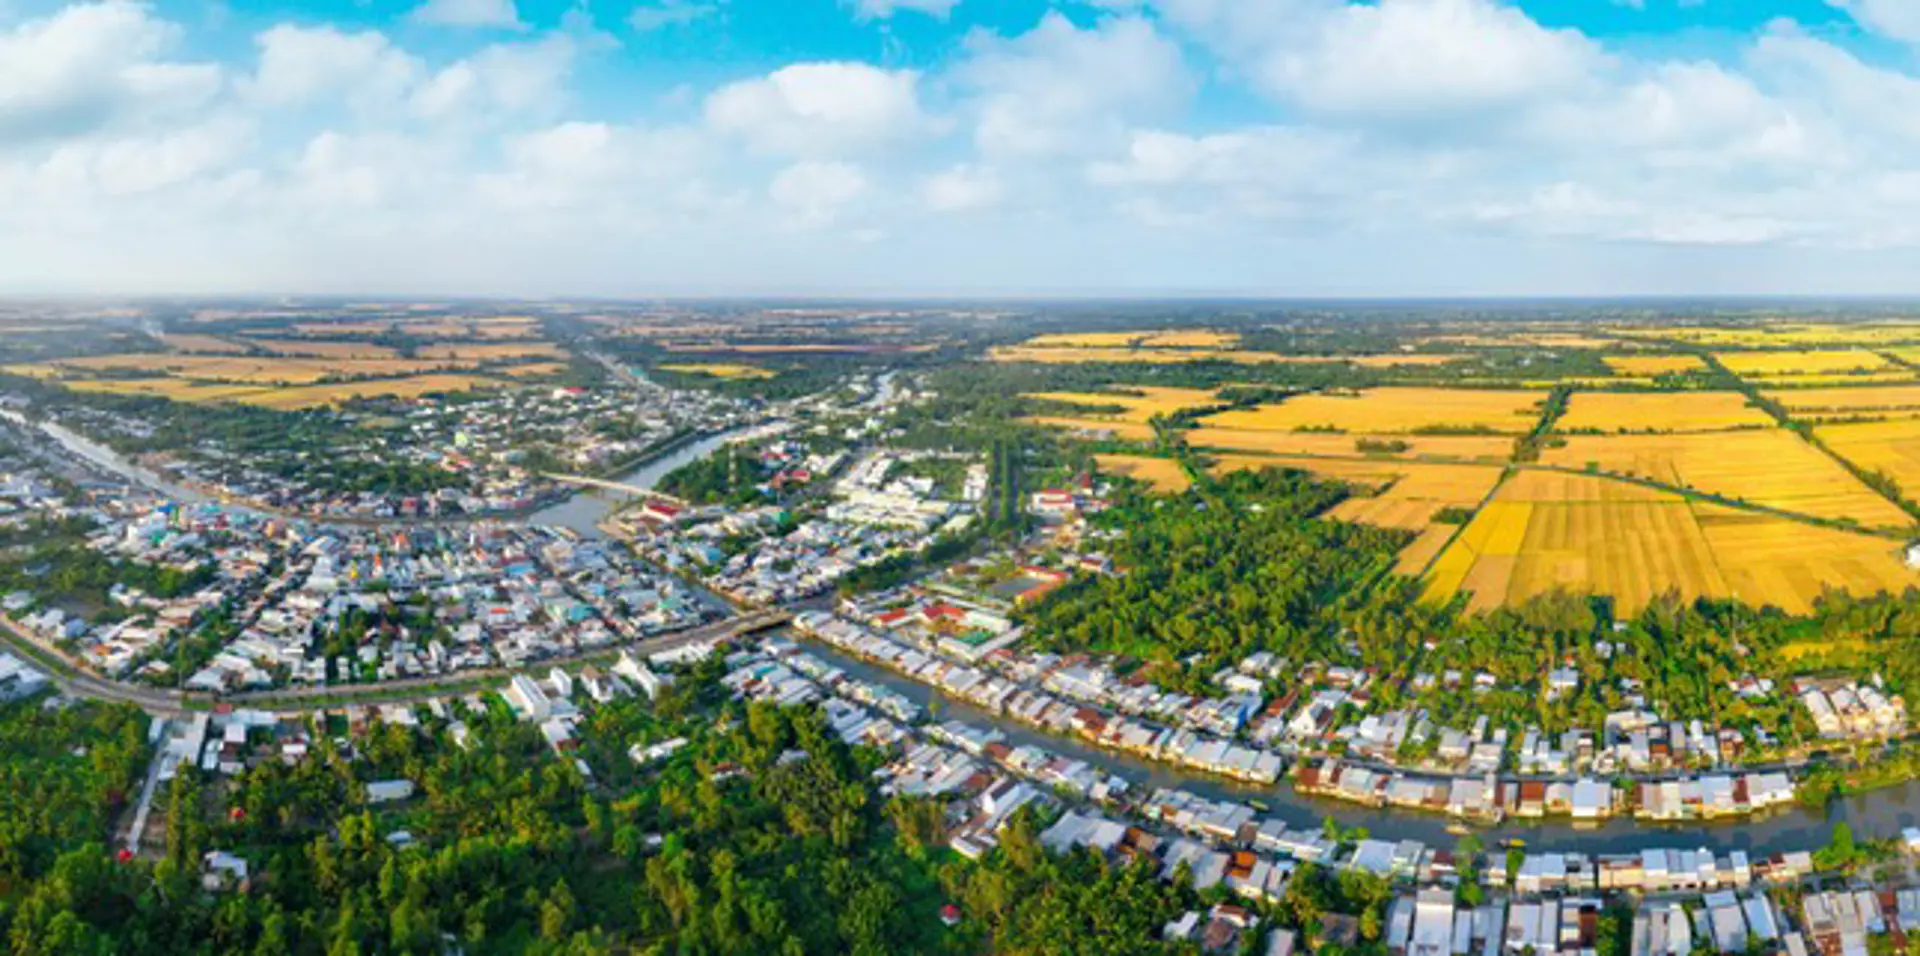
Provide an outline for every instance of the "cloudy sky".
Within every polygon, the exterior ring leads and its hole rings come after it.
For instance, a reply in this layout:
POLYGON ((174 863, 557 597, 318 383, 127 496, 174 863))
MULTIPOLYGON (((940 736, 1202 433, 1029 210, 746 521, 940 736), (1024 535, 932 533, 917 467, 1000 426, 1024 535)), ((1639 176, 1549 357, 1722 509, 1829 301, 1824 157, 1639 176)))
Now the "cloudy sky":
POLYGON ((0 1, 0 293, 257 292, 528 295, 920 294, 1155 295, 1920 294, 1920 0, 422 0, 0 1))

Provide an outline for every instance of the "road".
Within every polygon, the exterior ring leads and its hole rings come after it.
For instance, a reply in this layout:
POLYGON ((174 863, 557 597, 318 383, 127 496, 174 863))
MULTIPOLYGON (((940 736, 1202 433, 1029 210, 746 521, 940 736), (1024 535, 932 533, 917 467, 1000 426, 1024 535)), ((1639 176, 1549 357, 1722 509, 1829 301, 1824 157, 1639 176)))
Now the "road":
POLYGON ((85 671, 71 657, 40 640, 9 619, 0 616, 0 643, 14 650, 45 673, 65 693, 74 696, 132 704, 156 716, 174 718, 224 702, 283 712, 303 712, 337 707, 356 702, 410 703, 498 684, 514 674, 614 659, 623 649, 644 656, 681 649, 692 644, 741 636, 781 626, 791 620, 791 613, 783 609, 768 609, 641 641, 544 659, 524 668, 492 668, 471 670, 440 676, 356 684, 311 686, 222 696, 162 690, 106 679, 85 671))

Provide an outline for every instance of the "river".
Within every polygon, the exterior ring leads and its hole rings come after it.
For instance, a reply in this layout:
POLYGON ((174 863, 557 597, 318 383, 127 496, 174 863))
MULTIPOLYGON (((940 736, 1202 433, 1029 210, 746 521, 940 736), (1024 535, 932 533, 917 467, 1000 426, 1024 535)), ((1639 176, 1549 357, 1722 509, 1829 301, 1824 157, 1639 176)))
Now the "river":
MULTIPOLYGON (((1836 802, 1827 813, 1796 807, 1745 820, 1710 824, 1653 824, 1621 818, 1595 825, 1556 821, 1511 821, 1499 827, 1477 830, 1488 842, 1519 838, 1530 848, 1619 854, 1654 847, 1709 848, 1721 853, 1737 849, 1755 856, 1824 846, 1834 823, 1846 820, 1860 837, 1893 837, 1904 827, 1920 825, 1920 782, 1909 782, 1836 802)), ((1261 800, 1290 826, 1309 827, 1330 816, 1345 826, 1364 826, 1376 839, 1412 839, 1437 847, 1450 846, 1454 840, 1443 817, 1400 810, 1373 809, 1297 793, 1286 785, 1270 787, 1238 783, 1095 747, 1077 739, 1045 733, 936 692, 928 686, 864 662, 819 642, 805 641, 806 649, 861 679, 886 686, 925 706, 938 695, 940 716, 997 728, 1016 744, 1029 743, 1083 760, 1125 777, 1138 788, 1179 787, 1214 799, 1261 800)), ((527 517, 528 523, 568 528, 586 537, 600 534, 598 524, 630 495, 608 489, 587 489, 527 517)), ((190 502, 207 498, 173 486, 109 450, 56 425, 47 425, 47 432, 73 453, 130 479, 190 502)), ((668 473, 721 447, 734 433, 721 433, 690 442, 617 478, 618 483, 651 489, 668 473)))
MULTIPOLYGON (((1122 776, 1145 793, 1160 787, 1178 787, 1212 799, 1261 800, 1290 827, 1316 827, 1328 816, 1348 827, 1364 826, 1375 839, 1419 841, 1434 847, 1451 847, 1457 839, 1443 816, 1357 806, 1346 802, 1300 794, 1287 785, 1265 786, 1236 782, 1096 747, 1076 738, 1046 733, 934 691, 928 686, 856 658, 818 641, 802 640, 805 650, 864 680, 885 686, 924 706, 938 697, 938 719, 957 719, 972 725, 995 727, 1014 745, 1030 744, 1082 760, 1122 776)), ((1648 848, 1710 848, 1720 853, 1740 849, 1755 857, 1824 846, 1835 822, 1847 821, 1859 837, 1891 837, 1920 820, 1920 782, 1911 782, 1836 802, 1830 814, 1797 807, 1777 810, 1765 816, 1724 823, 1654 824, 1623 818, 1600 824, 1575 824, 1568 820, 1510 821, 1498 827, 1474 829, 1490 846, 1509 839, 1522 839, 1530 850, 1560 850, 1607 854, 1629 853, 1648 848)))
MULTIPOLYGON (((633 495, 612 489, 587 488, 564 500, 533 513, 526 518, 528 524, 567 528, 584 536, 598 535, 598 524, 619 505, 632 500, 633 495)), ((642 489, 653 489, 666 474, 684 465, 700 459, 725 444, 736 433, 723 432, 692 441, 610 480, 616 483, 642 489)))

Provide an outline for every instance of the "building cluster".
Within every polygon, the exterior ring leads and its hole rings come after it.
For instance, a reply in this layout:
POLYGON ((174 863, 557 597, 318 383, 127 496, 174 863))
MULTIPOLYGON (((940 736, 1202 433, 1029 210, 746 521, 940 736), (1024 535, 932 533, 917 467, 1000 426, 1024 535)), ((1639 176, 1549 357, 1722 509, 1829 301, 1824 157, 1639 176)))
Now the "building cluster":
POLYGON ((1796 682, 1797 693, 1822 737, 1831 740, 1886 740, 1903 736, 1907 729, 1906 705, 1900 697, 1888 695, 1876 685, 1845 680, 1821 680, 1803 679, 1796 682))
MULTIPOLYGON (((375 417, 351 411, 321 410, 343 425, 323 448, 291 441, 284 447, 262 448, 257 441, 239 449, 213 434, 171 450, 157 466, 164 476, 213 495, 281 513, 318 518, 392 519, 495 515, 523 511, 571 490, 531 464, 587 475, 603 473, 693 431, 728 427, 750 417, 742 403, 701 391, 605 386, 501 389, 458 402, 409 399, 375 417), (435 477, 430 486, 390 492, 363 478, 401 465, 435 477)), ((112 443, 151 436, 157 423, 126 414, 76 406, 61 409, 62 422, 76 431, 112 443)))

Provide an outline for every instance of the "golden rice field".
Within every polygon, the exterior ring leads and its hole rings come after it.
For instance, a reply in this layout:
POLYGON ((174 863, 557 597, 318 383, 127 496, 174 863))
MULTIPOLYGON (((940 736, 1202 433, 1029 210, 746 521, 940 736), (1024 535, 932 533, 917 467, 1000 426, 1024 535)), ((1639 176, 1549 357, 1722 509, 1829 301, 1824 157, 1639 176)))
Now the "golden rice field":
POLYGON ((1749 404, 1746 396, 1738 392, 1583 392, 1571 396, 1567 410, 1556 424, 1557 430, 1565 432, 1596 431, 1605 433, 1628 432, 1677 432, 1722 430, 1773 426, 1777 423, 1764 411, 1749 404))
POLYGON ((472 375, 450 374, 428 374, 404 378, 351 382, 265 390, 255 394, 240 396, 234 399, 246 404, 281 410, 305 409, 339 404, 353 399, 368 398, 414 398, 434 393, 467 391, 503 387, 502 380, 472 375))
POLYGON ((191 403, 240 400, 250 396, 273 390, 267 386, 213 383, 166 377, 132 379, 87 379, 62 381, 62 387, 71 391, 94 394, 127 395, 142 395, 162 398, 172 401, 191 403))
POLYGON ((1049 392, 1027 394, 1026 398, 1091 408, 1120 407, 1124 410, 1115 417, 1144 424, 1156 416, 1221 404, 1217 394, 1212 390, 1148 386, 1116 386, 1112 392, 1049 392))
POLYGON ((1235 455, 1220 457, 1213 467, 1215 473, 1278 467, 1305 471, 1322 478, 1377 489, 1373 496, 1352 498, 1339 504, 1326 517, 1388 528, 1419 531, 1431 524, 1434 515, 1444 508, 1476 508, 1496 486, 1504 469, 1498 465, 1486 465, 1328 459, 1297 457, 1235 455))
POLYGON ((1615 355, 1603 356, 1602 361, 1617 374, 1635 376, 1656 376, 1666 374, 1678 374, 1704 370, 1705 364, 1698 356, 1682 354, 1654 355, 1615 355))
POLYGON ((419 358, 476 362, 488 362, 528 358, 560 359, 566 354, 555 344, 544 342, 514 342, 516 343, 454 344, 423 346, 414 351, 419 358))
POLYGON ((526 378, 555 375, 565 372, 568 368, 567 364, 556 362, 537 362, 533 363, 512 365, 491 369, 495 374, 503 374, 517 378, 526 378))
POLYGON ((1258 364, 1285 361, 1285 357, 1265 352, 1200 349, 1157 349, 1109 347, 1036 348, 1023 345, 993 347, 988 354, 995 362, 1050 364, 1178 364, 1191 362, 1218 361, 1246 364, 1258 364))
POLYGON ((1746 377, 1780 377, 1884 372, 1898 369, 1887 358, 1876 352, 1864 349, 1816 349, 1809 350, 1716 352, 1713 357, 1732 373, 1746 377))
POLYGON ((1139 340, 1139 345, 1150 348, 1192 348, 1225 349, 1237 348, 1241 341, 1239 334, 1202 330, 1168 330, 1147 334, 1139 340))
POLYGON ((398 359, 327 359, 276 357, 179 355, 175 354, 133 353, 63 359, 37 365, 38 371, 21 371, 41 378, 56 374, 116 371, 163 372, 179 378, 261 385, 287 384, 291 385, 310 384, 332 378, 362 378, 400 376, 465 367, 469 363, 398 359))
POLYGON ((1428 526, 1413 541, 1400 551, 1397 556, 1395 569, 1396 573, 1409 576, 1418 576, 1424 573, 1437 557, 1446 547, 1458 529, 1456 525, 1436 523, 1428 526))
POLYGON ((1511 458, 1515 441, 1510 437, 1495 435, 1404 435, 1356 434, 1236 429, 1203 425, 1185 433, 1186 442, 1193 447, 1274 454, 1342 457, 1429 458, 1495 462, 1504 462, 1511 458), (1402 444, 1404 448, 1392 449, 1390 443, 1402 444), (1361 442, 1368 442, 1368 448, 1361 448, 1361 442))
POLYGON ((1844 417, 1892 417, 1920 413, 1920 385, 1887 385, 1809 389, 1785 389, 1762 391, 1762 395, 1780 405, 1796 418, 1814 419, 1844 417))
POLYGON ((1777 322, 1763 325, 1738 327, 1626 327, 1609 330, 1613 334, 1634 338, 1678 341, 1701 345, 1746 348, 1849 345, 1876 346, 1902 342, 1920 342, 1920 322, 1894 322, 1864 324, 1831 323, 1777 322))
POLYGON ((1920 419, 1903 418, 1885 421, 1820 425, 1814 429, 1815 436, 1836 454, 1864 471, 1884 473, 1894 481, 1910 501, 1920 494, 1920 419))
POLYGON ((1135 331, 1119 332, 1097 332, 1045 334, 1032 337, 1018 347, 1041 349, 1077 349, 1081 348, 1102 349, 1125 349, 1136 345, 1150 333, 1135 331))
POLYGON ((1903 590, 1920 579, 1901 562, 1897 541, 1713 505, 1603 477, 1525 469, 1512 477, 1432 565, 1426 591, 1429 600, 1445 601, 1464 591, 1471 594, 1470 607, 1480 610, 1521 602, 1556 589, 1611 596, 1622 613, 1635 613, 1657 596, 1674 590, 1684 598, 1736 598, 1757 606, 1773 604, 1793 613, 1805 613, 1826 587, 1842 587, 1857 593, 1903 590))
POLYGON ((777 373, 771 370, 755 366, 739 364, 707 363, 691 363, 687 364, 669 364, 657 366, 661 370, 683 374, 704 376, 729 380, 761 380, 773 378, 777 373))
POLYGON ((1545 394, 1537 391, 1452 389, 1409 387, 1380 387, 1348 393, 1323 392, 1300 395, 1277 404, 1228 411, 1202 419, 1201 425, 1211 428, 1245 431, 1329 430, 1355 433, 1386 434, 1449 430, 1520 434, 1530 431, 1538 422, 1545 394))
POLYGON ((192 333, 169 334, 157 336, 159 340, 171 350, 177 352, 207 354, 244 354, 249 350, 245 345, 213 335, 192 333))
POLYGON ((395 359, 398 353, 391 347, 363 342, 339 341, 315 341, 303 339, 265 338, 254 337, 241 340, 277 355, 301 357, 354 360, 369 359, 395 359))
POLYGON ((1191 485, 1190 478, 1178 462, 1171 459, 1146 456, 1107 454, 1099 454, 1094 457, 1100 471, 1132 478, 1149 484, 1158 493, 1176 494, 1186 491, 1191 485))
POLYGON ((1664 484, 1825 519, 1851 519, 1867 527, 1898 528, 1913 522, 1902 508, 1873 491, 1831 458, 1787 429, 1771 428, 1711 434, 1568 436, 1563 446, 1542 449, 1541 464, 1578 469, 1593 468, 1602 472, 1652 480, 1664 484))

